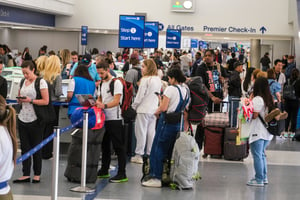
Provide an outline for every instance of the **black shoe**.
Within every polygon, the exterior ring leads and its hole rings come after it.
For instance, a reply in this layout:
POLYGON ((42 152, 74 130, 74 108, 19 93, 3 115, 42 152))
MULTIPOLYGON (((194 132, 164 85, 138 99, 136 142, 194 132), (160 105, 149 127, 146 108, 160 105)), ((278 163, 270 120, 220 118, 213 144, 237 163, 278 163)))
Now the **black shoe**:
POLYGON ((36 180, 34 179, 33 178, 32 183, 40 183, 40 180, 36 180))
POLYGON ((128 179, 125 174, 117 174, 117 175, 113 177, 110 179, 109 178, 109 182, 115 183, 128 182, 128 179))
POLYGON ((97 177, 100 178, 109 178, 110 176, 109 172, 107 171, 109 170, 104 170, 100 169, 97 174, 97 177))
POLYGON ((13 180, 13 183, 26 183, 30 182, 30 178, 25 178, 27 179, 19 179, 13 180))

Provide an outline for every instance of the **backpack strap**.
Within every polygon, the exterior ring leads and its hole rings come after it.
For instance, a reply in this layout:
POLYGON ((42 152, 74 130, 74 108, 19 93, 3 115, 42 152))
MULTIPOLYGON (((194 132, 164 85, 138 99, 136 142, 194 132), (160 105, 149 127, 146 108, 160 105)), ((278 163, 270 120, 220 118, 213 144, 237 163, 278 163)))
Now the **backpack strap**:
POLYGON ((40 81, 42 78, 41 77, 37 77, 35 81, 35 85, 36 95, 36 99, 42 99, 41 93, 40 90, 40 81))
POLYGON ((269 83, 269 87, 270 86, 276 81, 272 81, 269 83))

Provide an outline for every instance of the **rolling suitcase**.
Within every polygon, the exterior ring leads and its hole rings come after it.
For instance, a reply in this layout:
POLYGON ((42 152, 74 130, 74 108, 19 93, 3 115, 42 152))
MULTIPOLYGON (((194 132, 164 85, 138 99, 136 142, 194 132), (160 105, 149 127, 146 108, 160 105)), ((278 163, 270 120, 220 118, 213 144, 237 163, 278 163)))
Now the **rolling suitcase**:
POLYGON ((211 157, 220 158, 222 157, 223 151, 223 136, 224 128, 218 127, 205 127, 204 130, 205 139, 204 140, 204 153, 203 158, 205 158, 209 155, 211 155, 211 157))
MULTIPOLYGON (((204 153, 203 158, 205 158, 209 155, 213 158, 222 158, 223 152, 223 145, 224 127, 228 127, 229 121, 228 113, 225 113, 221 112, 223 106, 220 106, 220 111, 207 114, 205 117, 204 122, 204 153)), ((214 103, 213 106, 212 110, 214 111, 214 103)), ((222 104, 226 103, 227 102, 222 102, 222 104)))
MULTIPOLYGON (((229 160, 241 161, 248 156, 249 152, 248 151, 248 142, 242 141, 241 143, 240 136, 240 124, 242 124, 238 122, 240 121, 237 117, 237 126, 239 127, 232 127, 232 123, 231 122, 230 127, 225 128, 224 137, 224 159, 229 160)), ((233 101, 239 101, 239 97, 238 99, 233 99, 233 101)), ((233 120, 230 121, 233 122, 233 120)))
MULTIPOLYGON (((86 175, 86 183, 92 183, 96 182, 97 178, 98 163, 99 161, 101 150, 101 145, 105 129, 106 128, 102 128, 97 130, 93 130, 89 129, 88 131, 87 152, 86 175)), ((72 135, 72 140, 70 145, 68 153, 67 166, 65 170, 64 175, 70 182, 75 182, 80 183, 81 179, 82 146, 82 136, 83 132, 82 129, 77 129, 79 130, 72 135)))

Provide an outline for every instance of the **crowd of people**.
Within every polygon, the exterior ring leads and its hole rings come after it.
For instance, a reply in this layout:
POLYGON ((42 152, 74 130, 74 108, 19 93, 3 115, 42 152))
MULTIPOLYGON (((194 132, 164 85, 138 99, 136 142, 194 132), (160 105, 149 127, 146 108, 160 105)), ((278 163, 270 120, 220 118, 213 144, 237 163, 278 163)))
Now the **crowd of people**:
MULTIPOLYGON (((286 118, 285 130, 282 134, 283 137, 292 137, 296 129, 297 112, 299 107, 300 85, 299 72, 294 61, 294 56, 283 56, 287 60, 275 59, 274 67, 270 67, 270 62, 267 52, 261 60, 262 70, 258 66, 248 67, 246 58, 240 50, 238 59, 235 52, 223 52, 211 49, 196 52, 194 60, 187 51, 164 52, 160 48, 148 56, 141 50, 125 48, 123 52, 119 52, 115 55, 111 52, 100 53, 96 48, 89 54, 80 55, 75 51, 64 49, 60 50, 57 56, 54 51, 47 52, 47 46, 42 46, 37 59, 33 59, 27 46, 19 57, 10 58, 8 45, 0 45, 0 69, 4 66, 9 68, 11 59, 14 66, 21 66, 25 79, 20 85, 18 102, 22 105, 17 119, 21 149, 21 155, 25 153, 51 134, 54 125, 58 125, 59 106, 55 108, 56 114, 56 121, 50 124, 46 124, 38 119, 35 110, 35 106, 42 106, 59 99, 62 94, 62 79, 71 79, 67 90, 68 112, 69 117, 76 108, 81 106, 76 98, 76 94, 89 94, 97 98, 96 105, 104 110, 106 118, 105 125, 105 131, 102 144, 102 161, 98 174, 98 178, 110 178, 109 181, 114 183, 127 182, 126 167, 127 152, 125 144, 123 121, 120 105, 124 97, 122 82, 113 78, 117 76, 116 70, 121 70, 125 80, 133 84, 134 96, 132 107, 137 113, 134 125, 130 131, 134 131, 137 142, 131 162, 143 165, 145 156, 150 158, 150 170, 148 178, 142 181, 142 185, 148 187, 162 187, 162 180, 163 167, 165 160, 170 160, 177 132, 182 129, 187 130, 187 116, 183 128, 179 121, 170 125, 166 120, 166 116, 171 113, 178 112, 184 107, 186 117, 190 101, 189 89, 185 83, 189 77, 200 76, 205 86, 209 97, 208 106, 208 113, 213 112, 213 103, 216 110, 227 95, 230 103, 234 98, 248 97, 252 99, 254 111, 250 129, 249 143, 254 162, 255 176, 246 184, 254 186, 263 186, 268 183, 265 150, 272 138, 257 116, 267 116, 268 120, 278 116, 281 120, 286 118), (116 176, 110 177, 109 169, 111 160, 111 142, 118 161, 118 172, 116 176), (295 98, 289 98, 285 96, 284 89, 288 85, 292 85, 295 91, 295 98), (39 91, 36 91, 35 80, 39 80, 39 91), (247 70, 246 76, 241 76, 245 66, 247 70), (41 99, 36 98, 37 93, 41 93, 41 99)), ((0 152, 11 156, 0 156, 0 162, 7 166, 12 166, 15 161, 16 149, 15 127, 11 127, 8 123, 13 119, 14 111, 5 106, 6 93, 2 89, 2 82, 0 78, 0 93, 4 98, 0 97, 0 121, 2 129, 0 134, 1 144, 8 139, 10 143, 4 142, 9 153, 0 152), (9 111, 2 114, 5 109, 9 111)), ((23 161, 23 176, 13 181, 15 183, 39 183, 42 170, 42 159, 48 159, 52 157, 52 149, 51 144, 33 155, 33 176, 31 180, 31 159, 23 161)), ((195 138, 201 150, 203 144, 204 130, 203 125, 199 122, 195 134, 195 138)), ((10 179, 13 167, 8 167, 6 172, 0 171, 0 178, 4 177, 1 173, 7 175, 0 182, 10 179)), ((233 112, 229 114, 232 121, 236 122, 238 104, 233 104, 233 112)), ((0 189, 0 194, 11 195, 9 185, 0 189)))

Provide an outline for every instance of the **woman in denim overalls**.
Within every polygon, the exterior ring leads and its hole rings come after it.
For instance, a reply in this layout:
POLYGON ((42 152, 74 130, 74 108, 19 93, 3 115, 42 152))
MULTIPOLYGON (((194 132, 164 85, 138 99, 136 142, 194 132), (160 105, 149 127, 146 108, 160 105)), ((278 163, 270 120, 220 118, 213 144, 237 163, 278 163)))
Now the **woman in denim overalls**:
POLYGON ((161 187, 162 185, 161 181, 163 169, 164 160, 171 159, 173 147, 176 139, 177 134, 180 130, 180 121, 174 124, 167 123, 165 119, 166 113, 181 112, 181 109, 185 108, 189 100, 189 91, 187 87, 183 85, 186 79, 180 69, 175 67, 170 69, 167 73, 168 79, 170 86, 168 86, 164 92, 162 101, 159 107, 156 112, 156 114, 161 114, 158 123, 150 155, 150 179, 146 181, 142 182, 142 185, 148 187, 161 187))

